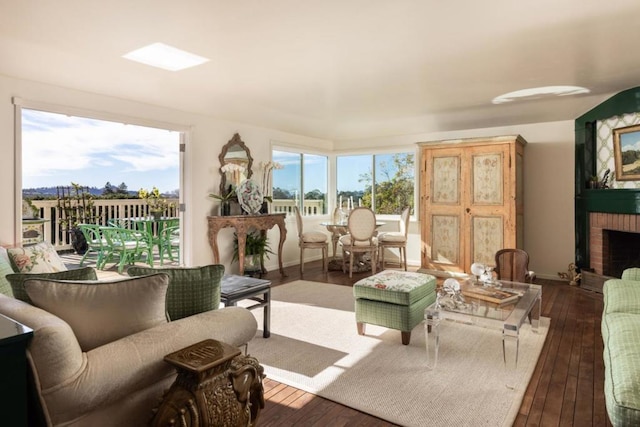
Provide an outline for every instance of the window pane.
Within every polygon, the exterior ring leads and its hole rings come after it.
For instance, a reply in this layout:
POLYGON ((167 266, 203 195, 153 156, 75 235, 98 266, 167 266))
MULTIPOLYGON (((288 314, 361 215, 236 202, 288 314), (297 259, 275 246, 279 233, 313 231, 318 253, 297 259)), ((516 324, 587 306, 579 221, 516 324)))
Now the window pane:
POLYGON ((403 208, 407 206, 413 207, 414 197, 414 154, 410 153, 395 153, 397 154, 375 155, 375 210, 377 214, 400 214, 403 208))
POLYGON ((328 171, 328 158, 324 156, 307 154, 303 154, 304 172, 304 178, 303 182, 304 196, 303 213, 306 215, 319 215, 327 213, 327 193, 328 171))
POLYGON ((281 164, 283 169, 273 169, 273 205, 272 207, 274 212, 292 212, 297 200, 300 200, 301 188, 301 154, 273 150, 272 155, 273 161, 281 164))
POLYGON ((358 155, 356 156, 341 156, 337 157, 337 184, 338 207, 340 207, 340 199, 342 199, 343 208, 346 209, 349 200, 353 200, 354 207, 360 205, 371 207, 372 171, 372 155, 358 155))

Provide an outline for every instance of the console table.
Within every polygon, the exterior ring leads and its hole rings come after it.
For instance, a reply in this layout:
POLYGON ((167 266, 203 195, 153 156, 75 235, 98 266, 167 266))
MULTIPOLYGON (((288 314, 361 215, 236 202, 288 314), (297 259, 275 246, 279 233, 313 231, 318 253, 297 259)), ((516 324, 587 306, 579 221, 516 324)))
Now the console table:
MULTIPOLYGON (((244 275, 245 247, 247 234, 253 229, 259 230, 262 235, 265 235, 267 231, 277 225, 279 227, 280 237, 278 248, 278 254, 279 270, 282 277, 286 276, 283 267, 282 255, 283 245, 286 238, 285 213, 277 213, 273 214, 242 215, 224 216, 208 216, 208 232, 209 242, 213 252, 215 263, 219 263, 220 259, 217 238, 219 231, 224 228, 234 228, 236 231, 238 242, 239 275, 244 275)), ((261 258, 261 269, 263 273, 267 273, 262 260, 261 258)))

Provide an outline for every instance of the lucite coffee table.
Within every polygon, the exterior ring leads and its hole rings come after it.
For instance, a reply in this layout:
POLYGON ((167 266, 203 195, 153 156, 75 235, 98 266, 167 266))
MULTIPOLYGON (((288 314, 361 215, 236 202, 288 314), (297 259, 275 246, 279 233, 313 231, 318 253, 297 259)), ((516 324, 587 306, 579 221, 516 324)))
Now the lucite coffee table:
MULTIPOLYGON (((519 344, 519 334, 521 326, 529 317, 531 324, 532 330, 537 332, 540 320, 542 289, 539 285, 505 281, 499 280, 499 288, 516 291, 520 295, 516 300, 503 304, 498 304, 474 298, 465 297, 466 304, 453 307, 444 307, 437 301, 425 309, 425 327, 427 358, 427 366, 432 369, 436 367, 438 360, 440 325, 443 320, 449 320, 468 325, 502 330, 503 358, 507 370, 513 370, 517 367, 519 344)), ((470 281, 462 285, 472 286, 470 281)))

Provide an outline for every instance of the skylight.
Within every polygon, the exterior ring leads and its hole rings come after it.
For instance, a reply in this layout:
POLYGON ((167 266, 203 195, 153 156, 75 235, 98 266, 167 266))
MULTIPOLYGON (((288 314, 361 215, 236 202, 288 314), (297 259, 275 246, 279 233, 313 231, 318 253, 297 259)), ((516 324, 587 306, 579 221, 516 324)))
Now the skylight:
POLYGON ((517 99, 520 100, 530 100, 553 96, 568 96, 588 93, 591 91, 583 87, 575 86, 547 86, 543 87, 530 88, 516 91, 504 94, 497 97, 492 100, 492 103, 499 104, 511 102, 517 99))
POLYGON ((176 48, 162 43, 154 43, 123 55, 124 58, 155 67, 171 71, 177 71, 196 66, 209 61, 209 59, 176 48))

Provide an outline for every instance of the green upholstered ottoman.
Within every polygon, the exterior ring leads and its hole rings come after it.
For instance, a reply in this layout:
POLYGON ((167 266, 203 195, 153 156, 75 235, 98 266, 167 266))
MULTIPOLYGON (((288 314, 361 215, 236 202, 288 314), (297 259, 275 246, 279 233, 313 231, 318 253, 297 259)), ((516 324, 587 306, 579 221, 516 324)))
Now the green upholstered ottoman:
POLYGON ((357 327, 359 335, 365 335, 365 324, 372 324, 389 328, 400 330, 403 344, 407 346, 410 342, 412 329, 424 320, 424 310, 436 300, 436 278, 428 274, 387 270, 356 282, 353 287, 357 327))

